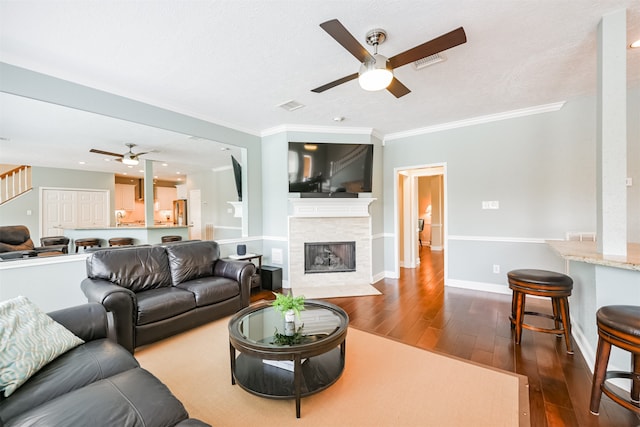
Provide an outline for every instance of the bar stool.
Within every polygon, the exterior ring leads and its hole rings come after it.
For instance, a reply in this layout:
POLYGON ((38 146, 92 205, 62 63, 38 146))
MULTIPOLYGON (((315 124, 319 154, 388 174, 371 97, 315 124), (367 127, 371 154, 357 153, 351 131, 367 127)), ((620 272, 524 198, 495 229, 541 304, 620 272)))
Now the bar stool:
POLYGON ((125 237, 115 237, 109 239, 109 246, 120 246, 133 245, 133 238, 125 237))
POLYGON ((183 237, 175 235, 170 235, 168 236, 162 236, 161 238, 161 242, 164 243, 170 242, 181 241, 183 237))
POLYGON ((62 253, 68 253, 68 245, 70 241, 69 237, 63 236, 50 236, 46 237, 41 237, 40 240, 41 246, 45 247, 48 246, 53 246, 66 245, 66 247, 62 249, 62 253))
POLYGON ((83 247, 84 251, 88 247, 95 247, 93 246, 101 247, 101 244, 100 239, 96 238, 84 238, 80 239, 75 239, 74 243, 75 245, 75 251, 77 254, 79 247, 83 247))
POLYGON ((512 270, 508 274, 509 287, 513 290, 512 305, 512 314, 510 319, 515 329, 515 344, 520 344, 522 336, 522 328, 540 332, 564 335, 568 354, 573 354, 571 343, 571 328, 568 298, 571 294, 574 281, 567 275, 551 271, 531 269, 512 270), (553 315, 532 311, 525 311, 526 295, 531 295, 551 298, 553 315), (554 320, 554 328, 543 328, 524 323, 525 314, 543 317, 554 320))
POLYGON ((640 307, 621 305, 603 306, 597 311, 596 316, 599 337, 592 386, 590 405, 590 412, 596 416, 599 412, 600 401, 603 393, 620 405, 640 415, 640 307), (631 353, 631 372, 621 371, 607 371, 608 363, 612 345, 618 347, 631 353), (626 398, 615 392, 607 386, 606 381, 613 378, 624 378, 632 380, 630 396, 626 398))

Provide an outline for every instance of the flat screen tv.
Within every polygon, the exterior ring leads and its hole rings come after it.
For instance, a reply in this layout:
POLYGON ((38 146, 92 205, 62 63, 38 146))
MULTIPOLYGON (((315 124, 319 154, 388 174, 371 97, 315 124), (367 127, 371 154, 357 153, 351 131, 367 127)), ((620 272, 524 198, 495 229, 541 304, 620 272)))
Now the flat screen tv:
POLYGON ((364 192, 368 193, 372 191, 373 145, 367 144, 289 142, 288 165, 289 192, 305 194, 314 193, 328 195, 342 193, 356 194, 364 192))

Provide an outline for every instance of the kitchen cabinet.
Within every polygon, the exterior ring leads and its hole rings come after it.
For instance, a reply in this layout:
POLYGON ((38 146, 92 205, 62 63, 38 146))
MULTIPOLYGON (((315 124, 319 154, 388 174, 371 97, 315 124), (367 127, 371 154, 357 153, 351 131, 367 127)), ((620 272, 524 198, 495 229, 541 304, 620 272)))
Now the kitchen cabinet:
POLYGON ((115 210, 120 210, 131 211, 135 210, 135 185, 125 184, 115 184, 115 210))
POLYGON ((155 188, 156 192, 156 211, 163 210, 169 211, 173 210, 173 201, 177 199, 177 189, 174 187, 160 187, 158 186, 155 188))

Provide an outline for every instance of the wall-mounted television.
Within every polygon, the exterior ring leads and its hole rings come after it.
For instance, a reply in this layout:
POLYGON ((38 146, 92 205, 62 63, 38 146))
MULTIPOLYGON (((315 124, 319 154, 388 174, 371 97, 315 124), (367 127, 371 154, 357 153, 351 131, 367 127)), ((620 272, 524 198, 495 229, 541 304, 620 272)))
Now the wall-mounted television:
POLYGON ((288 176, 290 193, 299 193, 313 197, 322 197, 322 195, 368 193, 372 192, 373 145, 368 144, 295 142, 289 142, 288 150, 288 176))

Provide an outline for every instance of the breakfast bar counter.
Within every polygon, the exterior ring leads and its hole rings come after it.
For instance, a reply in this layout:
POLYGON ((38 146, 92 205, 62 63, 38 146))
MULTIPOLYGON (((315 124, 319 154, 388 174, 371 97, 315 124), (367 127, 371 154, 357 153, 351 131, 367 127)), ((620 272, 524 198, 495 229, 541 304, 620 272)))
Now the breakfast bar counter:
MULTIPOLYGON (((143 226, 130 226, 109 227, 100 227, 96 228, 92 227, 65 229, 63 234, 73 242, 77 239, 88 238, 99 238, 102 242, 102 246, 108 246, 108 239, 116 237, 126 237, 133 238, 134 244, 154 244, 161 243, 162 236, 169 235, 181 236, 183 240, 187 240, 189 235, 187 226, 160 225, 147 227, 143 226)), ((75 252, 75 245, 69 249, 75 252)))
MULTIPOLYGON (((640 243, 628 243, 627 256, 610 256, 597 252, 596 242, 566 241, 546 241, 549 246, 566 261, 565 273, 575 281, 570 299, 570 311, 572 327, 572 334, 582 352, 588 365, 594 366, 598 335, 596 320, 597 308, 608 305, 631 305, 640 306, 640 243)), ((619 370, 627 370, 629 361, 628 353, 613 351, 609 366, 619 370)))
POLYGON ((596 246, 596 242, 572 241, 547 241, 551 248, 566 260, 583 262, 593 264, 617 268, 640 271, 640 244, 636 243, 629 243, 627 246, 627 256, 617 256, 605 255, 597 252, 596 246))

